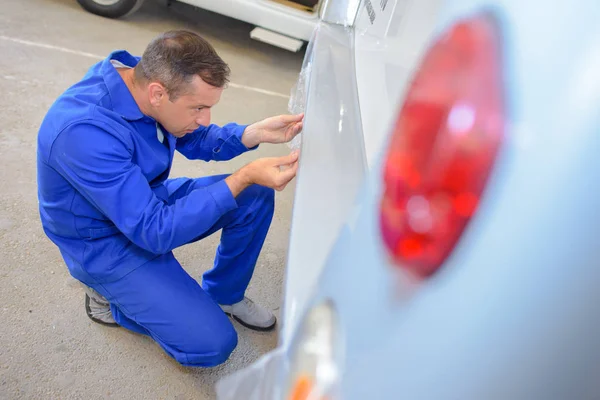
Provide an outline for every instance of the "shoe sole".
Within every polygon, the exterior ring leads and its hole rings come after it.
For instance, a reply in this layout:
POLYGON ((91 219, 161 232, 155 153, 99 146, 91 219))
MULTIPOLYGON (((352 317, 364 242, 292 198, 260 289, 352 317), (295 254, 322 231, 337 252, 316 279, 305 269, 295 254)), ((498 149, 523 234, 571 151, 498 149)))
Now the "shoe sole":
POLYGON ((86 315, 94 322, 104 326, 116 328, 121 326, 116 323, 109 323, 98 319, 93 317, 91 314, 90 302, 90 298, 86 293, 85 298, 85 305, 86 315))
POLYGON ((245 322, 236 316, 231 314, 232 313, 225 312, 226 315, 234 319, 239 323, 249 329, 255 330, 256 331, 260 331, 264 332, 273 330, 276 325, 277 321, 275 320, 272 325, 271 325, 267 327, 261 327, 252 325, 245 322))

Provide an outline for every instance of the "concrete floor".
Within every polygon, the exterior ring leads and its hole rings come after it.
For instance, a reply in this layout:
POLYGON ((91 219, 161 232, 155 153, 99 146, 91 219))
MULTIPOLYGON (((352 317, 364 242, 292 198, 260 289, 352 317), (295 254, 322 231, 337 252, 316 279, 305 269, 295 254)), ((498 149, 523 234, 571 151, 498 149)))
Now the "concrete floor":
MULTIPOLYGON (((174 28, 188 28, 200 33, 213 43, 219 53, 231 66, 233 86, 226 90, 219 105, 213 111, 213 122, 221 124, 231 121, 249 123, 269 116, 287 112, 287 95, 297 76, 304 55, 291 53, 249 39, 250 25, 176 3, 168 9, 154 0, 150 0, 135 14, 125 20, 108 20, 84 12, 74 0, 3 0, 0 22, 0 210, 0 398, 85 399, 116 398, 149 399, 214 399, 213 384, 218 378, 251 362, 277 344, 277 333, 255 333, 234 323, 239 335, 239 345, 227 363, 215 369, 194 369, 181 367, 171 359, 150 339, 121 329, 106 328, 93 323, 85 316, 83 291, 69 275, 57 250, 41 230, 37 207, 35 155, 37 129, 48 107, 63 90, 78 80, 95 60, 115 49, 125 49, 140 55, 147 44, 157 33, 174 28), (238 84, 274 92, 267 94, 242 88, 238 84)), ((276 215, 248 293, 254 299, 279 313, 294 186, 277 195, 276 215)), ((289 149, 284 145, 266 145, 254 153, 228 163, 191 162, 179 157, 175 163, 172 176, 197 176, 230 172, 257 156, 285 155, 289 149)), ((177 257, 192 276, 200 278, 203 271, 210 267, 218 241, 218 234, 205 240, 176 250, 177 257)))

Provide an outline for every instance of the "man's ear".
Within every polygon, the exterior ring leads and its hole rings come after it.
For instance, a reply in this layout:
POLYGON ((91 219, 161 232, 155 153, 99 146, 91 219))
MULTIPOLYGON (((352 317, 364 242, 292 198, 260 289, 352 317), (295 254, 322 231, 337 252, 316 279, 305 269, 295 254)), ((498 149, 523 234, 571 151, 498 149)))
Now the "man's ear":
POLYGON ((166 90, 162 84, 155 82, 151 82, 148 86, 148 92, 149 100, 152 106, 156 107, 160 106, 163 100, 167 95, 166 90))

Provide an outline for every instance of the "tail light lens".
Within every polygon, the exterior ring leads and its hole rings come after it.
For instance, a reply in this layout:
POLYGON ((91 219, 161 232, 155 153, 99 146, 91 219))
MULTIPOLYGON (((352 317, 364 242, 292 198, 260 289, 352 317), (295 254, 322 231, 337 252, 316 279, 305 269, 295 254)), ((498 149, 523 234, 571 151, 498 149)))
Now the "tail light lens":
POLYGON ((497 155, 504 134, 503 95, 498 36, 495 23, 489 16, 480 16, 456 24, 433 45, 425 56, 408 92, 403 106, 395 124, 384 167, 384 194, 382 199, 380 221, 384 243, 396 262, 421 277, 429 276, 438 269, 452 251, 468 222, 476 211, 488 177, 497 155))

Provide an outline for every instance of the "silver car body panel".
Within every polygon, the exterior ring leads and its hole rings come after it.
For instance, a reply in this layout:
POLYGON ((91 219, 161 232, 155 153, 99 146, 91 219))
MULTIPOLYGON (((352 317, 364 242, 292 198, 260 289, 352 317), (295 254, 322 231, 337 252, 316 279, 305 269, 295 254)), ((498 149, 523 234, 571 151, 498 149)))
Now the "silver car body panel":
POLYGON ((353 26, 361 1, 362 0, 322 0, 321 3, 320 17, 324 22, 346 26, 348 27, 353 26))
POLYGON ((292 216, 289 249, 285 280, 284 320, 280 341, 287 342, 298 321, 298 315, 303 311, 304 306, 336 238, 341 225, 346 218, 366 170, 366 164, 355 78, 352 46, 353 34, 352 30, 333 24, 321 23, 316 30, 306 64, 311 65, 307 82, 304 127, 301 136, 300 168, 296 180, 296 192, 292 216))
MULTIPOLYGON (((600 102, 600 9, 595 1, 558 2, 505 0, 456 0, 446 3, 435 32, 445 31, 458 21, 487 11, 498 19, 506 110, 506 136, 478 209, 450 256, 432 278, 418 281, 410 278, 399 265, 392 264, 382 243, 379 226, 379 206, 382 190, 383 145, 357 197, 352 201, 333 248, 303 309, 327 299, 334 303, 340 326, 337 343, 343 343, 345 356, 341 364, 340 399, 535 399, 600 398, 600 388, 595 372, 600 369, 600 290, 600 245, 600 213, 597 206, 600 193, 600 114, 597 109, 600 102)), ((277 386, 264 393, 263 399, 278 398, 291 377, 285 375, 299 330, 294 330, 289 345, 266 355, 261 361, 277 362, 277 386)), ((382 134, 387 141, 390 130, 382 134)), ((240 371, 238 377, 253 370, 240 371)))
POLYGON ((595 2, 555 3, 550 8, 546 2, 509 0, 485 1, 457 0, 447 3, 439 27, 443 31, 459 20, 484 12, 492 12, 499 22, 502 53, 503 84, 506 91, 506 138, 478 210, 449 258, 432 278, 415 282, 397 265, 392 264, 382 243, 379 226, 379 206, 382 190, 382 153, 369 175, 366 186, 357 199, 354 219, 346 221, 311 299, 313 305, 326 298, 333 301, 339 313, 341 341, 345 348, 340 398, 347 399, 539 399, 600 398, 600 386, 594 371, 600 370, 600 290, 600 245, 600 213, 597 208, 600 191, 600 114, 597 109, 600 102, 600 9, 595 2), (346 277, 344 286, 339 284, 340 276, 346 277))
POLYGON ((339 232, 341 222, 347 217, 352 202, 366 170, 372 165, 378 152, 384 144, 385 133, 396 112, 396 107, 425 48, 433 28, 440 0, 402 0, 385 2, 385 10, 380 10, 384 2, 377 2, 369 12, 363 1, 354 28, 345 28, 339 25, 322 22, 316 28, 303 65, 303 71, 310 70, 309 77, 303 77, 308 85, 305 89, 307 98, 305 124, 302 140, 301 165, 297 183, 285 285, 285 296, 281 342, 287 342, 304 307, 333 243, 339 232), (372 25, 373 12, 378 12, 372 25))
POLYGON ((387 136, 388 128, 398 111, 398 107, 402 102, 405 91, 431 37, 440 8, 441 0, 414 0, 382 1, 370 0, 363 2, 355 23, 355 59, 356 79, 359 96, 363 129, 365 141, 365 152, 369 167, 373 167, 387 136))

